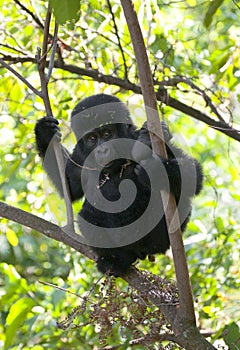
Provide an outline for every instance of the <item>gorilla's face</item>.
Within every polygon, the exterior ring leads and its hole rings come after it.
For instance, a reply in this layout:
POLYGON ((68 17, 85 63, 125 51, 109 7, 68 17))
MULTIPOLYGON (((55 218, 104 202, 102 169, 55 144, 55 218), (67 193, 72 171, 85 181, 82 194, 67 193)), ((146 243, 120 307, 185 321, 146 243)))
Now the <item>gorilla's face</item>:
MULTIPOLYGON (((90 166, 97 168, 103 168, 110 172, 113 171, 127 161, 120 156, 123 154, 124 144, 124 139, 121 143, 121 139, 125 138, 132 138, 132 136, 128 125, 124 124, 108 124, 90 131, 83 136, 79 145, 82 150, 84 149, 84 153, 87 157, 92 151, 91 162, 90 166), (120 138, 120 142, 114 142, 114 140, 119 140, 120 138)), ((131 153, 129 149, 124 154, 131 153)))

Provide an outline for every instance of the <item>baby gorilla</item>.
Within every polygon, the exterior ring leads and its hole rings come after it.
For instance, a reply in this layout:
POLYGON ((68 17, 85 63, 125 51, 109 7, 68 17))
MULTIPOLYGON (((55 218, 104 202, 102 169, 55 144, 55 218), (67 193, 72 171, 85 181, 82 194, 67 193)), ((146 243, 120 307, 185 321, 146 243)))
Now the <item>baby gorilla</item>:
MULTIPOLYGON (((78 216, 78 220, 81 233, 96 255, 98 268, 100 272, 118 276, 126 272, 130 265, 138 259, 142 259, 157 253, 165 253, 170 245, 160 190, 171 191, 176 197, 182 231, 186 227, 191 211, 191 198, 200 192, 202 185, 202 172, 200 164, 170 142, 172 137, 166 124, 162 123, 164 138, 167 148, 168 160, 163 160, 152 152, 149 134, 145 123, 139 131, 132 122, 128 108, 116 97, 104 94, 97 94, 89 97, 78 103, 72 112, 71 125, 77 139, 77 143, 71 155, 62 145, 62 151, 65 163, 65 174, 69 187, 71 200, 75 201, 85 196, 85 200, 78 216)), ((56 160, 51 141, 55 136, 59 141, 61 136, 57 120, 51 117, 44 117, 37 122, 35 129, 37 148, 40 155, 44 160, 44 167, 61 196, 63 192, 56 160)))

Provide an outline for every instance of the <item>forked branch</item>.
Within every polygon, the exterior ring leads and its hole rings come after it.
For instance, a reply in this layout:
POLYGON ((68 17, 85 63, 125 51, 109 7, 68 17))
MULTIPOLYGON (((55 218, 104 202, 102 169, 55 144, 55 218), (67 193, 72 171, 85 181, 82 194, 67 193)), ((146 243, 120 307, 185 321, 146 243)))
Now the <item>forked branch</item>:
MULTIPOLYGON (((52 49, 49 66, 48 73, 49 74, 45 74, 45 70, 46 66, 48 50, 49 35, 49 31, 51 19, 51 10, 49 4, 48 8, 45 21, 43 41, 42 48, 42 53, 39 49, 37 55, 38 69, 41 83, 42 97, 45 107, 47 116, 53 116, 49 97, 48 86, 49 80, 51 76, 54 63, 54 59, 57 46, 58 25, 55 21, 55 28, 54 32, 52 49)), ((72 207, 70 197, 68 185, 66 181, 65 174, 65 165, 62 152, 61 146, 58 140, 53 140, 53 147, 57 162, 63 190, 63 194, 66 206, 67 214, 67 226, 69 234, 73 231, 74 219, 72 207)))

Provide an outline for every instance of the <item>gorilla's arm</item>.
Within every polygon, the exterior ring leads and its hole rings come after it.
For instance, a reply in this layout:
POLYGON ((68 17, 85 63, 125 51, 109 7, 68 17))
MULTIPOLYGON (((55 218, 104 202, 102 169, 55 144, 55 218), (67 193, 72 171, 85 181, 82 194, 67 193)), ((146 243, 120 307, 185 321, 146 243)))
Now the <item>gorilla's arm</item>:
POLYGON ((166 123, 162 123, 163 133, 168 155, 168 159, 164 160, 152 152, 151 145, 150 136, 145 123, 139 131, 138 140, 148 146, 148 151, 140 153, 140 148, 137 143, 133 148, 132 154, 135 160, 139 163, 136 167, 135 171, 139 180, 143 185, 148 183, 147 175, 143 168, 148 169, 151 173, 159 182, 160 186, 163 190, 168 190, 170 187, 170 191, 173 192, 178 201, 181 195, 186 198, 190 198, 199 193, 202 187, 202 183, 203 177, 201 165, 193 158, 184 153, 182 150, 173 145, 170 141, 172 137, 166 123), (167 173, 167 177, 160 173, 159 172, 158 162, 162 162, 167 173))
MULTIPOLYGON (((51 117, 44 117, 38 121, 35 127, 36 142, 40 157, 43 159, 43 166, 49 177, 53 183, 62 198, 63 196, 63 192, 61 180, 58 167, 57 161, 53 147, 53 142, 54 138, 57 142, 60 142, 61 138, 60 130, 58 126, 58 122, 55 118, 51 117)), ((81 168, 76 162, 72 161, 72 157, 69 153, 67 149, 61 145, 61 148, 64 161, 65 169, 65 174, 69 187, 72 202, 73 201, 82 197, 83 193, 81 183, 81 168)))

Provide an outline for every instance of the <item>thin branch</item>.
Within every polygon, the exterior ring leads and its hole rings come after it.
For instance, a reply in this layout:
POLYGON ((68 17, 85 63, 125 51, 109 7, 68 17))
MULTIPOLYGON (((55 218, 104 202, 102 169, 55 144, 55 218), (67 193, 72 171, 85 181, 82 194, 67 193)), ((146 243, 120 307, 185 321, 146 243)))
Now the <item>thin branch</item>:
POLYGON ((113 21, 115 34, 117 38, 118 42, 119 48, 121 52, 122 57, 124 66, 125 77, 126 81, 128 78, 128 66, 127 68, 126 60, 123 48, 121 44, 121 41, 118 33, 118 29, 115 18, 110 1, 111 0, 107 0, 109 10, 111 14, 112 20, 113 21))
MULTIPOLYGON (((205 123, 209 126, 234 139, 240 142, 240 131, 230 126, 225 122, 215 120, 206 114, 194 108, 183 103, 168 95, 167 90, 163 88, 158 92, 156 94, 157 100, 164 103, 164 104, 182 112, 185 114, 190 116, 197 120, 201 121, 205 123)), ((141 88, 140 86, 129 81, 118 78, 111 75, 105 75, 98 71, 99 70, 86 69, 72 65, 65 64, 61 62, 55 61, 55 67, 76 74, 80 76, 87 76, 98 82, 102 82, 106 84, 111 85, 117 86, 124 90, 131 91, 138 94, 142 94, 141 88)))
MULTIPOLYGON (((186 114, 191 116, 197 120, 204 122, 212 128, 229 136, 238 141, 240 141, 240 131, 231 127, 230 125, 225 122, 218 121, 213 119, 207 115, 198 110, 183 103, 169 96, 168 95, 168 100, 167 105, 186 114)), ((157 93, 157 98, 163 102, 164 102, 165 99, 161 96, 162 94, 161 93, 157 93)))
POLYGON ((84 299, 84 297, 79 294, 67 289, 61 287, 51 283, 47 282, 46 282, 39 280, 39 283, 44 285, 47 286, 52 287, 59 290, 64 292, 78 297, 79 298, 84 299))
MULTIPOLYGON (((162 85, 161 91, 156 92, 157 100, 174 109, 178 110, 191 117, 206 124, 210 127, 240 142, 240 131, 230 126, 228 123, 215 120, 211 117, 205 113, 183 103, 175 99, 169 95, 167 89, 164 88, 164 86, 169 86, 165 80, 159 82, 155 81, 155 85, 162 85)), ((65 64, 62 60, 56 60, 54 63, 54 67, 83 77, 88 77, 95 81, 106 84, 116 86, 122 89, 127 91, 131 91, 137 94, 142 94, 140 86, 131 82, 128 80, 118 78, 111 75, 107 75, 103 74, 97 70, 89 69, 82 68, 74 65, 65 64)), ((36 62, 36 59, 32 57, 15 57, 8 55, 2 55, 5 61, 11 62, 15 64, 18 63, 32 62, 32 63, 36 62)), ((48 61, 46 64, 48 65, 48 61)))
POLYGON ((21 50, 18 49, 12 46, 5 44, 0 44, 0 47, 4 47, 10 50, 14 51, 19 54, 19 53, 23 55, 27 54, 21 50))
POLYGON ((44 28, 43 38, 42 49, 42 55, 41 59, 39 63, 41 65, 43 65, 39 67, 43 70, 45 69, 47 56, 47 52, 49 37, 49 33, 51 18, 52 13, 51 12, 50 4, 48 4, 48 7, 45 21, 44 28))
MULTIPOLYGON (((47 115, 52 117, 52 111, 48 91, 48 83, 51 76, 55 53, 56 52, 57 44, 58 26, 56 21, 55 26, 52 51, 49 67, 48 76, 45 75, 45 70, 47 59, 47 53, 49 36, 49 32, 51 17, 51 12, 50 5, 49 3, 45 21, 43 41, 42 48, 42 56, 38 49, 38 68, 41 84, 42 92, 42 96, 44 103, 47 115)), ((53 140, 53 148, 56 158, 63 191, 63 194, 67 212, 67 233, 70 235, 74 234, 74 219, 68 184, 66 180, 65 171, 65 165, 61 146, 58 140, 53 140)))
POLYGON ((36 89, 21 75, 14 69, 1 58, 0 59, 0 64, 11 72, 20 80, 33 92, 37 95, 37 96, 42 97, 41 92, 36 89))
POLYGON ((28 62, 32 63, 36 63, 36 59, 35 57, 31 57, 27 56, 29 57, 23 56, 25 57, 16 56, 6 55, 5 53, 1 52, 0 53, 1 55, 3 60, 6 61, 7 61, 13 64, 22 63, 28 63, 28 62))
POLYGON ((236 0, 232 0, 232 1, 236 7, 240 10, 240 6, 238 4, 236 0))
POLYGON ((12 39, 12 43, 13 41, 19 49, 22 50, 25 55, 27 55, 26 51, 25 53, 24 51, 25 47, 21 45, 21 41, 17 40, 13 34, 6 29, 3 29, 3 32, 6 38, 10 38, 12 39))
POLYGON ((154 333, 152 334, 147 334, 144 336, 136 339, 130 340, 129 345, 137 345, 148 346, 151 344, 158 342, 162 342, 166 340, 173 342, 175 342, 175 336, 170 334, 165 333, 165 334, 158 333, 154 333))
POLYGON ((42 96, 44 103, 47 115, 52 117, 52 111, 50 102, 49 97, 47 84, 48 84, 45 74, 46 61, 47 57, 47 50, 49 34, 51 15, 50 5, 49 5, 46 16, 44 29, 44 33, 42 46, 42 50, 41 52, 38 48, 37 55, 38 70, 39 74, 41 83, 42 96))
POLYGON ((54 65, 54 59, 57 47, 58 39, 58 24, 56 20, 55 24, 53 40, 53 43, 52 50, 50 58, 48 72, 47 77, 47 81, 48 83, 51 76, 54 65))
POLYGON ((74 234, 74 219, 71 200, 70 199, 70 193, 67 181, 66 180, 65 171, 65 167, 63 155, 61 146, 59 142, 54 140, 53 143, 53 149, 55 153, 56 158, 60 177, 63 191, 63 195, 66 207, 67 213, 67 228, 65 228, 65 230, 67 229, 69 235, 71 235, 73 231, 74 234))
POLYGON ((15 3, 20 6, 21 9, 23 10, 32 17, 33 20, 42 28, 44 28, 44 26, 38 17, 31 11, 26 7, 18 0, 14 0, 15 3))
MULTIPOLYGON (((177 76, 176 77, 166 80, 159 82, 159 86, 176 86, 180 83, 184 83, 188 85, 200 95, 205 101, 207 105, 208 106, 209 106, 212 111, 218 118, 221 122, 225 123, 225 121, 223 117, 220 114, 210 98, 203 89, 200 88, 189 79, 185 77, 177 76)), ((155 83, 157 83, 156 80, 155 83)))

